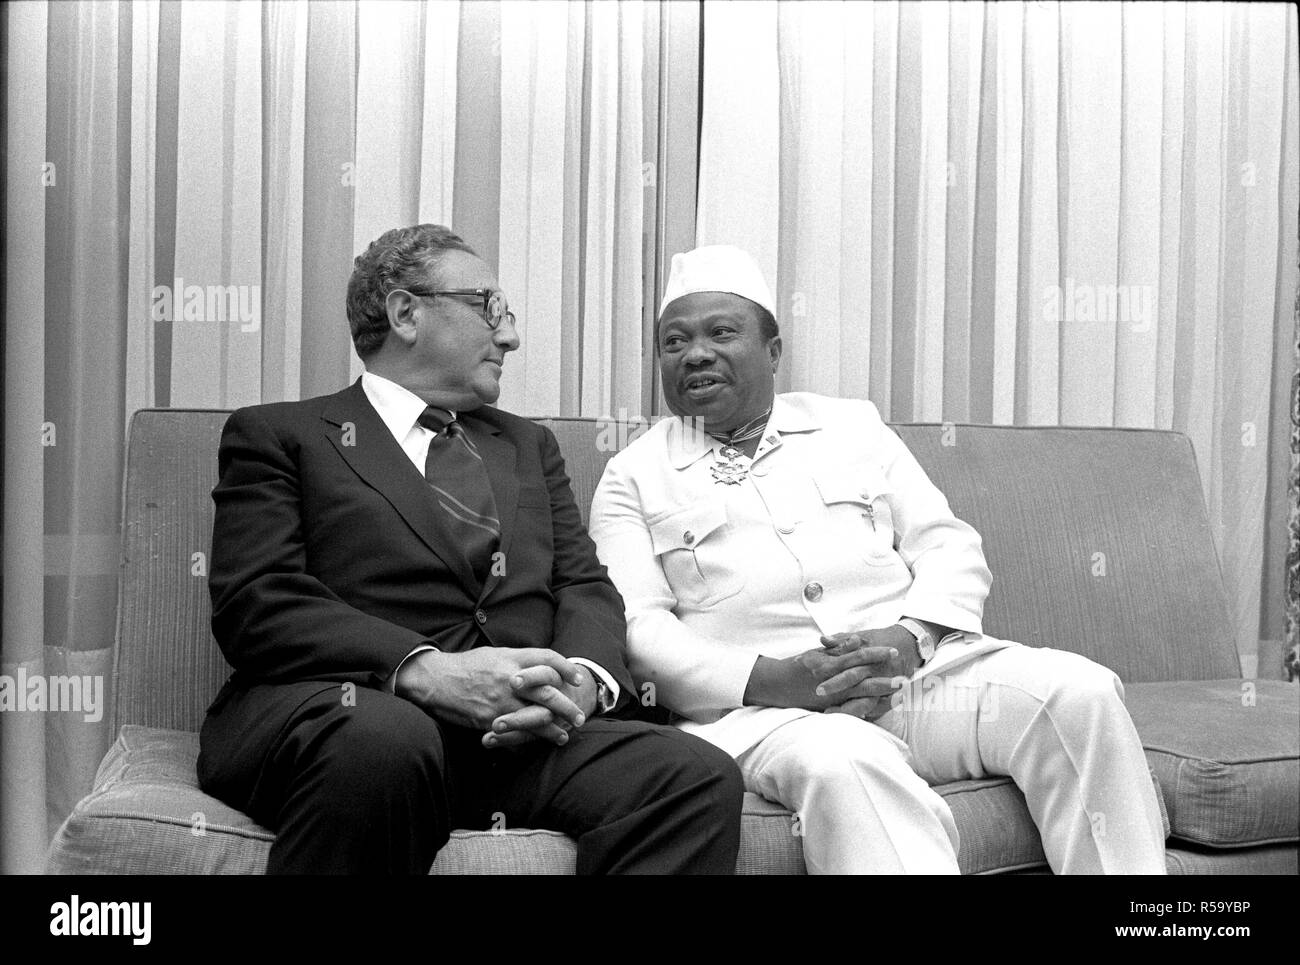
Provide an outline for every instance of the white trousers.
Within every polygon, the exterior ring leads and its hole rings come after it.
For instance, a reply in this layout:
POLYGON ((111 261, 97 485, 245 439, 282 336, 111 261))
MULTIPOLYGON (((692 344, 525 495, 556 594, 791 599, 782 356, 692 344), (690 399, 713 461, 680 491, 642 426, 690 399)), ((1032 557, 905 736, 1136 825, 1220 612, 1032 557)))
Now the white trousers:
POLYGON ((808 714, 782 724, 737 757, 748 789, 792 809, 809 873, 958 873, 959 834, 948 805, 929 785, 996 775, 1009 775, 1023 792, 1050 866, 1056 873, 1165 874, 1164 835, 1159 806, 1138 735, 1123 704, 1123 686, 1113 672, 1075 653, 1013 645, 907 685, 891 711, 874 724, 842 714, 808 714))

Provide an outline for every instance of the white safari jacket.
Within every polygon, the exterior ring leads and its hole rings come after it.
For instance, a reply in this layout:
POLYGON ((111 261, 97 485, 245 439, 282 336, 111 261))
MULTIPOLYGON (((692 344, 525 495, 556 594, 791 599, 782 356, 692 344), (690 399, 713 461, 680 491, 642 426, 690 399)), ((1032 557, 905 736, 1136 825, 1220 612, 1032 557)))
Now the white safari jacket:
POLYGON ((744 690, 758 655, 782 658, 819 646, 819 635, 889 626, 905 615, 963 631, 948 638, 918 677, 1014 643, 982 635, 981 615, 991 582, 977 531, 952 515, 947 501, 870 402, 791 392, 778 396, 746 480, 736 485, 716 482, 712 470, 721 445, 677 418, 663 420, 611 459, 595 494, 589 527, 600 557, 625 600, 631 671, 639 679, 653 684, 656 702, 689 719, 681 725, 738 756, 781 724, 809 711, 741 708, 744 690))

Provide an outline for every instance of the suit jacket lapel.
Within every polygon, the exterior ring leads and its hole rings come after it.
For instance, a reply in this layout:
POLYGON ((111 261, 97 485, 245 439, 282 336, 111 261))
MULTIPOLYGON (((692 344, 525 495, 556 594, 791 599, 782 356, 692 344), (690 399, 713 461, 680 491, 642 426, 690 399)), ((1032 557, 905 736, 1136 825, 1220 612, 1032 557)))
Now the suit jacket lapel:
POLYGON ((322 417, 328 425, 326 436, 348 464, 366 484, 383 495, 418 536, 456 575, 471 597, 478 598, 479 584, 458 545, 444 513, 433 498, 421 473, 416 469, 368 400, 359 381, 335 396, 322 412, 322 417))
MULTIPOLYGON (((519 487, 517 476, 517 450, 511 442, 501 437, 500 426, 469 411, 462 416, 460 421, 472 424, 473 438, 483 459, 496 504, 501 528, 501 534, 498 550, 507 559, 516 519, 519 487)), ((486 596, 501 579, 501 567, 492 565, 481 595, 486 596)))

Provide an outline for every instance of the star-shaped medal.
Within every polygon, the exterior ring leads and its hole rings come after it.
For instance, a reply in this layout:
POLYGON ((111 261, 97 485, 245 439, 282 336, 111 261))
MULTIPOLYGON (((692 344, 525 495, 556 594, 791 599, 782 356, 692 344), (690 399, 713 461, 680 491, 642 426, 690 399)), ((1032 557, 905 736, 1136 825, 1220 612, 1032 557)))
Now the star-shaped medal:
POLYGON ((730 445, 722 446, 719 454, 724 461, 715 461, 711 468, 712 473, 715 483, 737 485, 747 478, 748 474, 747 460, 743 463, 744 456, 738 449, 730 445))

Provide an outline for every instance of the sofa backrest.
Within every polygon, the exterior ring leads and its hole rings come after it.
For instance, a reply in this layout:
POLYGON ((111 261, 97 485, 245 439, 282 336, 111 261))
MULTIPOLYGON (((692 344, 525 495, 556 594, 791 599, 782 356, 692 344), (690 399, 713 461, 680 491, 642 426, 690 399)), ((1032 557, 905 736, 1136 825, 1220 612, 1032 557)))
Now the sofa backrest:
MULTIPOLYGON (((913 425, 894 426, 958 514, 980 531, 995 583, 983 617, 986 632, 1030 644, 1078 651, 1115 670, 1126 681, 1217 679, 1240 675, 1228 605, 1190 441, 1179 433, 1152 430, 913 425)), ((136 412, 130 427, 123 504, 123 538, 116 655, 112 685, 114 722, 197 731, 208 704, 230 671, 210 634, 210 603, 206 583, 219 438, 228 410, 153 409, 136 412)), ((584 519, 605 464, 618 443, 606 423, 591 419, 540 419, 557 435, 584 519)))

